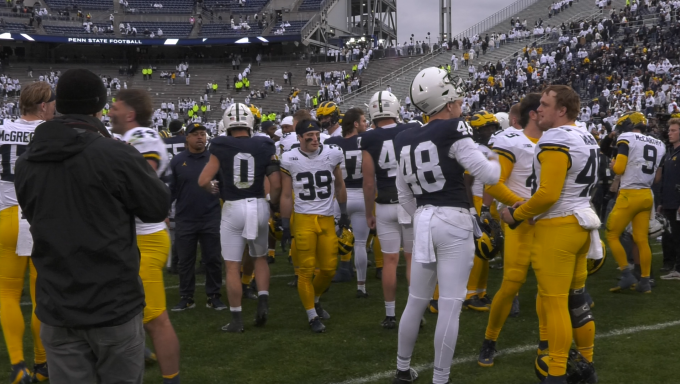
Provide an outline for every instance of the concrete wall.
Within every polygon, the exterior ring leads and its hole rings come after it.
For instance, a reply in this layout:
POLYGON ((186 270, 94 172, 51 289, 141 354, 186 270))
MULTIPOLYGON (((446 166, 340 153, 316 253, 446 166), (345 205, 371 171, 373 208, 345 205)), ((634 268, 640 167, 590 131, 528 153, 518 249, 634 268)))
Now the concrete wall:
MULTIPOLYGON (((343 29, 347 29, 347 21, 348 9, 350 0, 339 0, 328 13, 327 17, 328 25, 338 27, 343 29)), ((335 36, 343 35, 345 34, 338 31, 335 36)))

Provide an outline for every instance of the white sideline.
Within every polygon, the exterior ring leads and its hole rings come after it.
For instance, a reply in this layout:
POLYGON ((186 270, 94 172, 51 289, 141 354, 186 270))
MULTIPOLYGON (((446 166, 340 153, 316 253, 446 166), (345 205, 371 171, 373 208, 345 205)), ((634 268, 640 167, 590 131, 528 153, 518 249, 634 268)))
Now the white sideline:
MULTIPOLYGON (((596 335, 596 339, 613 337, 637 333, 645 331, 650 331, 663 329, 674 326, 680 325, 680 321, 668 322, 645 326, 630 327, 599 334, 596 335)), ((393 377, 395 371, 391 370, 359 378, 351 379, 333 384, 362 384, 393 377)), ((503 350, 496 355, 498 356, 516 354, 537 349, 537 344, 534 343, 503 350)), ((453 359, 453 366, 465 363, 469 363, 477 361, 478 355, 453 359)), ((411 367, 418 371, 433 369, 433 363, 423 364, 411 367)))

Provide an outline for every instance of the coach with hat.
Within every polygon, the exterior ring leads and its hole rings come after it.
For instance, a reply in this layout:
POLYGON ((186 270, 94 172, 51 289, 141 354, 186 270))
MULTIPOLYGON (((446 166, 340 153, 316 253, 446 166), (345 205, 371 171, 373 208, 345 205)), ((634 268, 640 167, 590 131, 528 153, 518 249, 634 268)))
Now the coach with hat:
POLYGON ((206 306, 216 310, 222 310, 228 308, 221 300, 222 271, 221 267, 222 263, 220 237, 221 210, 218 196, 207 192, 198 185, 198 178, 210 157, 210 153, 206 150, 207 130, 202 124, 194 123, 186 126, 186 149, 173 157, 170 166, 172 174, 170 185, 172 199, 175 203, 175 245, 179 259, 180 301, 172 310, 176 312, 194 308, 196 249, 200 241, 202 262, 205 266, 206 281, 205 286, 207 299, 206 306))
POLYGON ((109 133, 99 119, 106 100, 106 89, 97 75, 85 69, 72 69, 65 72, 56 85, 56 110, 63 115, 41 124, 36 129, 33 139, 17 162, 15 184, 18 201, 29 224, 34 243, 31 256, 37 272, 35 313, 42 323, 41 336, 47 353, 50 383, 142 383, 144 368, 144 333, 142 320, 145 297, 139 273, 140 259, 135 233, 135 217, 150 223, 165 220, 170 204, 170 192, 138 150, 124 143, 110 138, 109 133))

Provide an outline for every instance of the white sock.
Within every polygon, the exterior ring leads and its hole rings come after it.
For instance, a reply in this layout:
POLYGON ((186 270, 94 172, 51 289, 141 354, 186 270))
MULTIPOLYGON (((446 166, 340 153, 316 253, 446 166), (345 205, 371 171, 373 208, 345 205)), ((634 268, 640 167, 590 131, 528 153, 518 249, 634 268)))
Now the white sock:
POLYGON ((314 301, 315 304, 319 303, 320 296, 315 296, 314 301))
POLYGON ((258 296, 267 295, 268 297, 269 293, 268 291, 267 291, 258 291, 258 296))
POLYGON ((395 301, 390 301, 392 302, 385 301, 386 316, 391 317, 395 317, 395 310, 396 306, 395 301))
POLYGON ((230 311, 233 312, 240 312, 242 311, 242 307, 240 306, 238 307, 230 307, 230 311))
POLYGON ((398 355, 397 356, 397 369, 400 371, 406 371, 410 369, 410 363, 411 357, 405 358, 398 355))
POLYGON ((310 321, 316 317, 318 316, 316 311, 315 309, 311 309, 306 311, 308 316, 308 320, 310 321))
POLYGON ((363 292, 364 293, 366 293, 366 289, 365 284, 363 285, 357 285, 357 289, 363 292))

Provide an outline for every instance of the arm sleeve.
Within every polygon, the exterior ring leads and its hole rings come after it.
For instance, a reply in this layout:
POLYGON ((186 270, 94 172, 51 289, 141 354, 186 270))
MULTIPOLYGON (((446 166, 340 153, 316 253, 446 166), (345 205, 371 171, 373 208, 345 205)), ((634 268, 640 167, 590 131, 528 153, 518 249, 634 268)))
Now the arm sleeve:
POLYGON ((535 194, 524 204, 517 208, 512 216, 517 220, 523 220, 537 216, 546 211, 559 199, 565 180, 570 161, 568 153, 563 150, 555 150, 545 149, 538 155, 538 159, 541 164, 540 183, 539 187, 535 194))
POLYGON ((163 221, 167 216, 170 206, 170 191, 164 182, 160 180, 153 169, 139 152, 122 143, 117 143, 118 153, 114 153, 115 158, 118 159, 117 179, 118 183, 117 192, 118 198, 128 210, 142 221, 151 223, 163 221))
POLYGON ((617 155, 615 159, 615 163, 613 168, 614 174, 620 175, 624 173, 627 165, 628 156, 629 152, 629 148, 628 141, 620 140, 617 144, 617 155))
POLYGON ((505 181, 509 178, 514 167, 514 163, 507 157, 502 155, 499 158, 499 162, 501 166, 501 172, 498 184, 487 186, 485 191, 488 193, 500 202, 508 206, 512 206, 514 203, 525 200, 518 196, 505 185, 505 181))
POLYGON ((401 166, 397 173, 396 180, 396 187, 397 187, 399 203, 410 216, 413 217, 416 210, 417 206, 416 200, 410 188, 404 179, 404 177, 401 166))
POLYGON ((489 161, 476 147, 476 145, 471 138, 467 137, 453 143, 449 151, 449 157, 458 161, 463 168, 469 171, 472 176, 479 180, 484 184, 492 185, 497 183, 500 177, 500 164, 496 161, 489 161))

